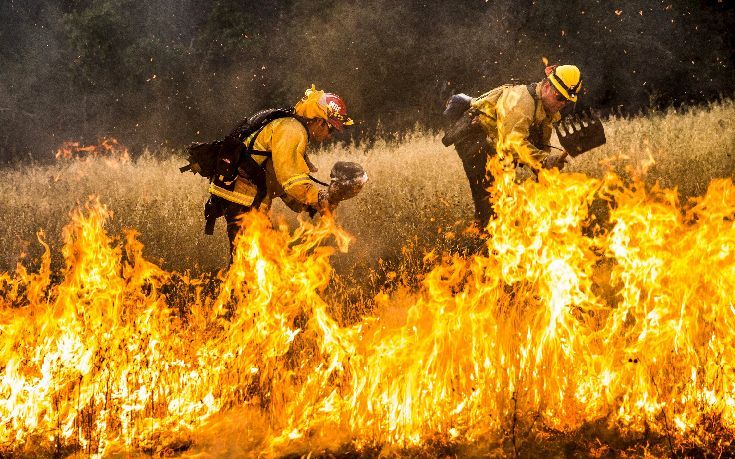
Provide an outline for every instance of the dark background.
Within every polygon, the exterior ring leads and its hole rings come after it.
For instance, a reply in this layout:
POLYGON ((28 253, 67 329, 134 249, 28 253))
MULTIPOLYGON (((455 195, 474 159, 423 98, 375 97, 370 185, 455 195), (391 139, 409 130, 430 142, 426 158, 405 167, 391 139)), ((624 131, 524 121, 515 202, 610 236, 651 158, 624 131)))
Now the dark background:
POLYGON ((628 114, 651 108, 697 104, 734 94, 733 30, 735 15, 732 1, 574 1, 470 0, 461 2, 370 0, 354 1, 308 0, 260 1, 134 0, 0 0, 0 163, 48 159, 64 140, 96 143, 101 136, 113 136, 136 151, 163 146, 179 147, 191 142, 219 137, 242 117, 264 107, 292 105, 311 83, 344 96, 357 126, 352 135, 396 134, 419 124, 431 128, 438 127, 443 100, 454 91, 476 95, 502 83, 538 81, 543 76, 543 56, 553 63, 574 63, 582 68, 586 91, 581 102, 605 111, 628 114))

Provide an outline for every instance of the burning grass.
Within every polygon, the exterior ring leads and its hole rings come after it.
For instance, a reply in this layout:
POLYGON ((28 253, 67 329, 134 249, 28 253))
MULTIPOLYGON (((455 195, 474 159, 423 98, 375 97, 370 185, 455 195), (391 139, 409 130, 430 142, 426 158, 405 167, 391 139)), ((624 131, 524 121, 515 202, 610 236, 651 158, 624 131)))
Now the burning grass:
POLYGON ((735 288, 735 189, 731 181, 735 131, 731 102, 682 114, 669 113, 608 122, 608 145, 592 155, 576 159, 567 174, 545 173, 539 181, 516 186, 510 176, 500 180, 499 218, 492 222, 484 254, 467 255, 478 240, 462 230, 472 214, 458 159, 432 136, 417 133, 398 144, 379 144, 367 154, 354 147, 346 151, 328 150, 317 157, 320 166, 345 158, 361 161, 372 178, 363 195, 341 207, 337 221, 354 237, 348 253, 336 253, 350 238, 331 222, 275 225, 255 217, 247 223, 233 268, 215 278, 198 274, 218 269, 227 258, 224 233, 208 240, 201 233, 205 184, 193 176, 177 174, 177 160, 106 163, 95 159, 5 172, 2 218, 7 219, 5 264, 38 227, 47 229, 48 244, 27 244, 30 262, 0 277, 1 447, 5 454, 24 455, 139 451, 151 454, 213 455, 219 457, 319 453, 377 455, 629 456, 733 455, 735 377, 733 292, 735 288), (629 156, 616 175, 596 163, 612 154, 629 156), (644 184, 637 175, 642 167, 668 186, 679 184, 679 192, 644 184), (598 228, 590 214, 600 202, 615 202, 598 228), (678 134, 693 121, 711 134, 678 134), (677 177, 681 161, 690 163, 688 175, 677 177), (121 235, 123 225, 140 231, 121 235))

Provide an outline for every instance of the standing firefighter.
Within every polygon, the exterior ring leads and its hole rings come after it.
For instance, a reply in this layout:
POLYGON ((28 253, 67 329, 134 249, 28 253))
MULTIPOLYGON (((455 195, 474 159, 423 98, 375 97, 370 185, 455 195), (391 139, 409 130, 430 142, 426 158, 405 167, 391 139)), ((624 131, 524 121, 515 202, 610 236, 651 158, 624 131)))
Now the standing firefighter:
POLYGON ((190 170, 210 178, 210 197, 205 206, 206 234, 212 234, 216 219, 222 216, 226 219, 231 256, 234 249, 234 242, 239 229, 241 215, 252 210, 268 210, 274 198, 280 197, 292 210, 323 214, 331 212, 341 200, 354 196, 366 181, 367 176, 358 164, 338 162, 332 170, 332 182, 327 189, 319 189, 315 179, 309 174, 316 171, 305 153, 310 141, 320 143, 330 138, 334 130, 340 131, 354 122, 347 116, 345 103, 338 95, 317 90, 313 85, 293 108, 264 110, 246 119, 223 140, 206 144, 197 144, 189 148, 189 165, 182 167, 181 171, 190 170))
POLYGON ((484 229, 494 214, 491 203, 489 190, 495 179, 487 170, 488 159, 497 154, 504 170, 513 170, 519 163, 529 166, 536 174, 543 167, 563 167, 565 156, 559 155, 550 156, 549 143, 552 131, 552 124, 560 120, 560 110, 570 102, 576 102, 582 83, 580 70, 572 65, 546 67, 546 78, 540 82, 527 85, 502 85, 474 99, 462 94, 454 95, 449 100, 444 114, 453 124, 442 139, 445 146, 454 145, 462 162, 469 181, 475 208, 475 220, 484 229))

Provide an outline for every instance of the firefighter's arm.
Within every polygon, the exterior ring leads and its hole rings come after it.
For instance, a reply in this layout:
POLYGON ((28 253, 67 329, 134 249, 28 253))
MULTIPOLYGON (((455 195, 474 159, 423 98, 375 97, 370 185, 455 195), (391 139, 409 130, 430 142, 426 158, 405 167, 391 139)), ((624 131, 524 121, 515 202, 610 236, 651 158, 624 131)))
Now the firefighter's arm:
POLYGON ((330 202, 328 192, 319 190, 309 176, 309 167, 304 156, 308 139, 305 128, 297 121, 291 118, 284 118, 282 124, 274 130, 271 142, 271 152, 273 156, 273 167, 278 181, 286 194, 284 201, 292 209, 299 208, 315 210, 322 214, 333 210, 336 204, 330 202))
POLYGON ((287 205, 299 205, 315 207, 319 201, 319 190, 309 177, 309 168, 304 158, 304 154, 307 146, 308 137, 305 129, 299 122, 291 118, 284 118, 282 123, 274 130, 271 145, 272 159, 276 178, 283 188, 286 194, 287 205))
POLYGON ((471 105, 471 109, 475 115, 473 119, 473 123, 478 124, 487 133, 491 133, 494 128, 493 124, 494 120, 489 114, 493 112, 493 105, 485 98, 479 98, 472 101, 471 105))
POLYGON ((548 153, 539 149, 532 144, 529 139, 529 134, 535 110, 535 105, 532 98, 526 98, 512 93, 499 102, 497 111, 498 115, 497 121, 498 137, 497 151, 506 156, 511 155, 518 161, 529 166, 534 170, 540 170, 541 163, 548 153))
POLYGON ((309 209, 309 208, 297 200, 288 195, 282 196, 282 200, 293 212, 299 213, 309 209))

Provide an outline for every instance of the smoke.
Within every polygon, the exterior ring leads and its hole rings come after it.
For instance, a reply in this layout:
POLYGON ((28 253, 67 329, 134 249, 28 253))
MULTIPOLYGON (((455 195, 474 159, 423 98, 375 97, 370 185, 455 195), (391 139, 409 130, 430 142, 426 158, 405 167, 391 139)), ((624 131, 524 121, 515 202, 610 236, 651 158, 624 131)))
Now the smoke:
POLYGON ((601 1, 558 4, 504 0, 459 2, 366 0, 357 4, 327 0, 244 3, 233 0, 202 1, 62 0, 51 5, 40 0, 1 2, 3 25, 0 29, 0 159, 13 162, 30 156, 43 161, 63 139, 96 142, 99 137, 112 135, 135 150, 173 146, 219 137, 244 116, 264 107, 292 105, 311 83, 344 96, 357 123, 354 135, 374 132, 379 124, 387 133, 402 132, 418 123, 431 128, 439 127, 442 100, 456 91, 476 95, 502 83, 538 81, 543 75, 543 57, 554 63, 576 63, 583 71, 586 91, 580 103, 606 111, 631 114, 645 108, 698 103, 734 94, 735 68, 732 52, 734 7, 726 2, 693 4, 684 0, 659 3, 632 1, 617 6, 601 1))

